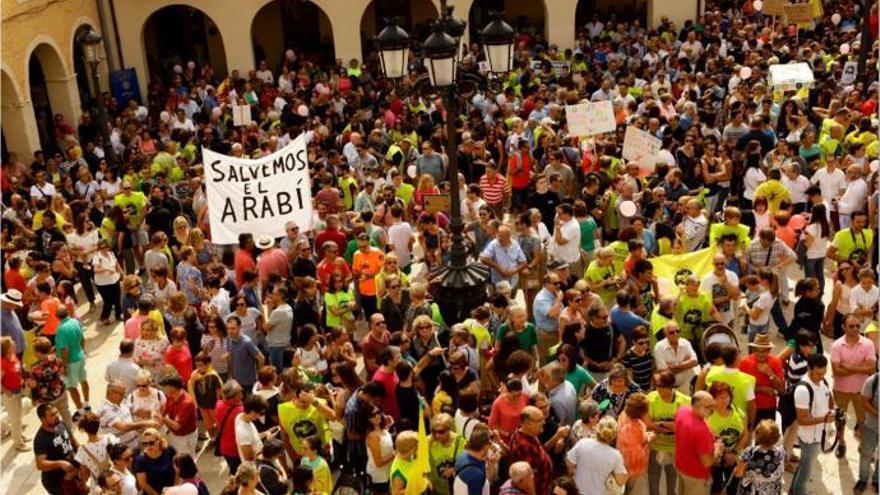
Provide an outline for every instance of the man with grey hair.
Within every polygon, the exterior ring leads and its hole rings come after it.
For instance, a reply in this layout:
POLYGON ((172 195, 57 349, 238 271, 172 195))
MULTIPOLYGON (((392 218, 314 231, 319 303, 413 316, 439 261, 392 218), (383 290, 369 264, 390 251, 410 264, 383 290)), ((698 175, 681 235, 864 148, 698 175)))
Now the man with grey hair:
POLYGON ((851 215, 856 212, 863 211, 867 202, 867 197, 868 191, 866 182, 862 177, 862 167, 856 163, 848 167, 846 171, 846 185, 843 194, 836 203, 839 214, 840 228, 844 229, 849 227, 851 223, 851 215))
POLYGON ((697 356, 690 342, 686 339, 680 338, 680 329, 678 323, 674 320, 669 320, 663 328, 665 338, 656 343, 654 350, 655 370, 659 372, 667 369, 675 375, 676 388, 683 393, 690 393, 691 381, 696 377, 698 364, 697 356))
POLYGON ((499 495, 536 495, 536 490, 534 473, 530 464, 524 461, 512 463, 509 469, 509 479, 500 487, 499 495))
POLYGON ((553 412, 557 418, 560 425, 567 426, 571 426, 576 419, 578 403, 578 399, 577 392, 572 384, 566 380, 566 371, 556 360, 541 368, 538 373, 538 380, 546 392, 553 412))
POLYGON ((139 434, 141 430, 148 428, 158 428, 161 424, 154 419, 144 420, 134 420, 129 407, 124 404, 123 400, 127 395, 126 384, 119 380, 110 380, 107 385, 105 400, 97 412, 100 419, 101 433, 111 433, 123 444, 135 450, 139 447, 139 434))
POLYGON ((723 452, 724 448, 720 439, 717 440, 705 419, 713 412, 714 404, 714 397, 706 391, 698 391, 694 395, 690 406, 684 405, 679 408, 675 415, 675 466, 678 472, 678 493, 692 495, 709 495, 712 481, 712 466, 723 452))

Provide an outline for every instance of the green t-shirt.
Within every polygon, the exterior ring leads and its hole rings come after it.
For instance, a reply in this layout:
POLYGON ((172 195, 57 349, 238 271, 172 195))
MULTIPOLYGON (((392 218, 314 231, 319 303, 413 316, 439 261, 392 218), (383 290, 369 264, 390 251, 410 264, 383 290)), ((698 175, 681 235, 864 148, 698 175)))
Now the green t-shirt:
POLYGON ((483 350, 492 347, 491 335, 489 331, 485 326, 481 324, 475 319, 469 318, 464 321, 463 324, 474 338, 475 342, 475 348, 482 353, 483 350))
MULTIPOLYGON (((583 278, 590 283, 596 283, 605 280, 614 276, 616 272, 613 264, 609 266, 599 266, 598 260, 591 261, 586 270, 583 278)), ((595 291, 606 305, 610 303, 614 298, 616 294, 616 289, 613 287, 605 287, 595 291)))
POLYGON ((135 211, 135 215, 131 215, 129 221, 130 226, 136 228, 140 225, 143 211, 147 201, 144 193, 137 191, 133 191, 129 196, 122 193, 117 194, 114 198, 114 203, 124 209, 130 205, 134 207, 135 211))
POLYGON ((713 411, 706 419, 710 428, 717 438, 721 439, 725 448, 730 449, 734 448, 741 436, 745 428, 745 414, 737 407, 733 406, 729 414, 725 417, 721 416, 717 411, 713 411))
MULTIPOLYGON (((683 405, 688 405, 692 402, 690 397, 678 391, 674 391, 673 402, 668 402, 664 401, 656 390, 648 393, 646 397, 649 405, 648 415, 653 422, 665 421, 674 422, 676 410, 683 405)), ((651 445, 651 449, 663 452, 673 452, 675 447, 675 433, 657 432, 655 438, 651 445)))
POLYGON ((84 359, 85 355, 82 345, 83 334, 81 325, 76 319, 68 317, 58 325, 55 338, 56 353, 60 358, 63 349, 68 349, 68 363, 78 362, 84 359))
POLYGON ((354 200, 358 190, 357 187, 357 179, 350 176, 348 177, 341 177, 338 182, 340 191, 342 191, 344 203, 347 210, 352 210, 354 206, 354 200), (353 188, 354 192, 351 192, 353 188))
POLYGON ((412 185, 405 183, 401 183, 401 185, 396 188, 396 196, 399 198, 407 205, 411 203, 414 193, 415 189, 412 185))
POLYGON ((748 395, 754 395, 755 377, 740 371, 730 372, 723 365, 717 365, 711 367, 706 377, 706 386, 707 388, 717 381, 728 384, 733 392, 733 397, 732 402, 733 406, 743 411, 747 410, 748 395))
MULTIPOLYGON (((293 402, 288 401, 278 405, 279 424, 285 431, 295 452, 302 454, 302 442, 306 437, 317 436, 327 445, 331 439, 328 419, 315 407, 311 405, 305 409, 298 408, 293 402)), ((316 399, 322 401, 324 399, 316 399)))
MULTIPOLYGON (((538 341, 537 334, 534 326, 531 322, 527 322, 523 331, 515 334, 519 342, 520 349, 531 354, 532 346, 538 346, 538 341)), ((496 340, 500 341, 509 330, 507 323, 503 323, 496 334, 496 340)))
POLYGON ((586 387, 594 383, 595 381, 588 371, 580 365, 576 365, 575 369, 566 374, 566 380, 572 384, 579 396, 586 387))
POLYGON ((347 311, 340 316, 334 315, 329 310, 329 308, 336 308, 344 306, 355 300, 351 290, 341 291, 333 293, 325 293, 324 298, 324 302, 328 309, 326 312, 326 326, 331 327, 342 328, 343 324, 343 318, 354 321, 354 317, 351 311, 347 311))
POLYGON ((445 469, 454 468, 456 456, 460 454, 464 449, 465 443, 463 438, 457 432, 450 432, 452 439, 448 446, 443 445, 442 443, 431 438, 429 445, 429 458, 431 469, 430 478, 433 489, 433 493, 440 495, 450 494, 448 481, 440 476, 440 472, 445 469))
POLYGON ((750 245, 749 227, 742 224, 738 224, 735 226, 730 226, 724 223, 716 223, 711 225, 710 230, 710 246, 715 246, 719 244, 722 237, 726 235, 733 234, 737 236, 737 247, 745 251, 750 245))
POLYGON ((391 464, 390 471, 390 480, 394 480, 396 478, 401 479, 405 486, 408 482, 408 480, 413 473, 415 461, 413 460, 404 460, 396 456, 395 457, 391 464))
POLYGON ((681 337, 690 340, 699 337, 702 330, 703 322, 709 321, 712 305, 712 300, 709 294, 704 293, 700 293, 694 298, 682 292, 676 305, 675 318, 681 329, 681 337))
POLYGON ((597 228, 597 224, 594 218, 590 214, 584 219, 578 221, 580 228, 581 235, 580 248, 587 252, 592 252, 595 248, 595 239, 594 234, 597 228))
POLYGON ((873 232, 869 229, 862 229, 862 233, 854 234, 851 228, 845 228, 836 233, 833 240, 833 244, 837 250, 837 254, 843 259, 850 260, 858 258, 864 259, 873 243, 873 232))

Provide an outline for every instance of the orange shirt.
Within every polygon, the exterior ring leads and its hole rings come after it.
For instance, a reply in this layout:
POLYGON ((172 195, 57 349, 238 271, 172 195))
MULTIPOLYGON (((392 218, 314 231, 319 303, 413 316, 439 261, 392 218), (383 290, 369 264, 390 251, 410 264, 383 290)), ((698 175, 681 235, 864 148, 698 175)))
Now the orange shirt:
POLYGON ((384 255, 381 250, 370 246, 366 252, 360 250, 356 251, 353 257, 352 268, 353 272, 360 275, 359 283, 358 287, 360 294, 368 296, 375 296, 377 292, 375 280, 375 275, 379 273, 384 263, 384 255))
POLYGON ((59 324, 59 320, 56 315, 56 310, 62 304, 59 299, 53 296, 48 298, 41 302, 40 307, 41 311, 47 318, 44 324, 42 333, 45 335, 55 335, 59 324))
POLYGON ((647 472, 648 464, 648 447, 645 440, 647 429, 645 423, 640 420, 631 420, 624 412, 619 417, 617 441, 617 447, 623 457, 625 466, 629 475, 633 477, 647 472))

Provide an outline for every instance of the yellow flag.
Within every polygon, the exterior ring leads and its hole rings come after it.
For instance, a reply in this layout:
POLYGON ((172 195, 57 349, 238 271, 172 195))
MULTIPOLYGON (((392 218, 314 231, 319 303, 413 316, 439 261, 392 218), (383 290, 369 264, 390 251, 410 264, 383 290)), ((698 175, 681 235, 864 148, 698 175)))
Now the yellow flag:
POLYGON ((661 296, 676 296, 690 275, 694 275, 701 279, 713 269, 713 256, 717 252, 716 248, 709 247, 693 252, 678 254, 669 254, 650 259, 654 268, 654 274, 657 278, 661 296))
POLYGON ((420 406, 419 415, 417 454, 412 467, 405 491, 406 495, 420 495, 427 490, 427 477, 430 472, 429 453, 429 444, 425 424, 423 407, 420 406))

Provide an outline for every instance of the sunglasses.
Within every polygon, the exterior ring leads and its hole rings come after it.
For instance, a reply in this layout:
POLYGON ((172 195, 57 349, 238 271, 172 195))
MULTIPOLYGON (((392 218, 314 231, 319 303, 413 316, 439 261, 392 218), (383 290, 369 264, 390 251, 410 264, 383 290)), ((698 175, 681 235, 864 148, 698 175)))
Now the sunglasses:
POLYGON ((664 333, 667 335, 677 335, 681 332, 677 331, 668 331, 664 333))
POLYGON ((142 441, 141 444, 146 447, 149 447, 157 444, 157 441, 155 440, 152 440, 148 441, 142 441))
POLYGON ((400 285, 393 285, 389 286, 389 289, 399 289, 400 287, 400 285))
POLYGON ((149 384, 137 384, 136 387, 139 388, 148 388, 149 386, 149 384))

